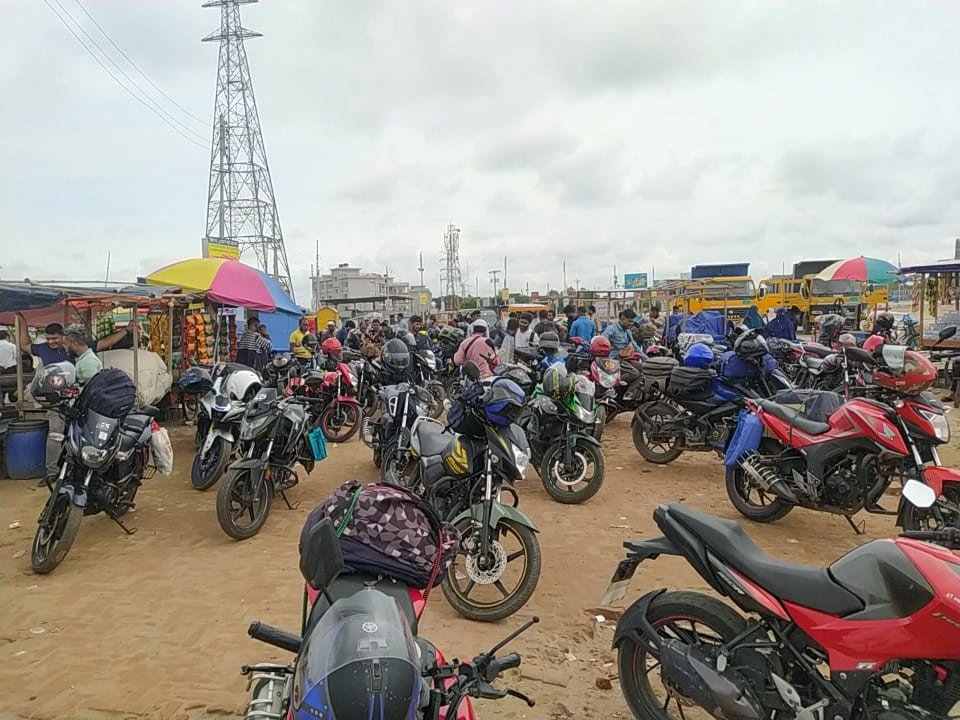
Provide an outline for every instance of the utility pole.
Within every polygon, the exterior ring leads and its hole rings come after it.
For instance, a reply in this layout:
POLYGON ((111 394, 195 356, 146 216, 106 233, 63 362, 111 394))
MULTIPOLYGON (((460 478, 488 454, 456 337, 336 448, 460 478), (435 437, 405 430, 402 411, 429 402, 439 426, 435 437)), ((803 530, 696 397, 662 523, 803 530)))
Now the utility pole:
POLYGON ((567 288, 566 265, 564 258, 562 267, 563 283, 563 287, 561 290, 561 296, 566 293, 567 288))
POLYGON ((507 278, 507 257, 505 254, 504 258, 503 279, 503 287, 506 288, 508 287, 507 278))
POLYGON ((619 287, 617 269, 616 263, 613 267, 613 288, 616 289, 619 287))
POLYGON ((423 257, 422 250, 419 253, 419 267, 418 267, 420 278, 420 285, 423 286, 424 284, 424 276, 423 257))
POLYGON ((277 281, 293 299, 294 291, 261 130, 243 39, 261 37, 260 33, 245 29, 241 23, 239 5, 254 2, 258 0, 208 0, 203 7, 220 7, 220 28, 203 38, 203 42, 220 42, 210 163, 204 256, 210 256, 213 244, 215 256, 253 250, 258 267, 277 281))
POLYGON ((493 284, 494 290, 493 297, 494 303, 495 305, 499 296, 498 291, 498 276, 501 271, 498 269, 488 271, 491 276, 491 283, 493 284))

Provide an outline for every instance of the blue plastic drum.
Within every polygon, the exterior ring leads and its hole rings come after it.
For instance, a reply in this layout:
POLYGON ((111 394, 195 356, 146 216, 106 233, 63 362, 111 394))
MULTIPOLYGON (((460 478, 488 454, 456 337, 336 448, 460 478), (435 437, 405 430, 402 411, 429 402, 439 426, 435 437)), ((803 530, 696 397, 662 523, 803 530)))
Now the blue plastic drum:
POLYGON ((25 420, 12 422, 8 428, 5 439, 5 449, 6 469, 8 477, 15 479, 41 478, 46 475, 46 442, 48 431, 48 422, 44 420, 25 420))

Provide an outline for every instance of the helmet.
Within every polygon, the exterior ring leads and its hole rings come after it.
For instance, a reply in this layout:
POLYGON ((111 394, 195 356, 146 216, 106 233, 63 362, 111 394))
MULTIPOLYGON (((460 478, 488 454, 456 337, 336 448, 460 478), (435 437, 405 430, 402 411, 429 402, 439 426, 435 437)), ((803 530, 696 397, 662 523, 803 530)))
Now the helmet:
POLYGON ((839 344, 844 347, 857 347, 857 342, 856 338, 853 334, 849 333, 844 333, 839 336, 838 341, 839 344))
POLYGON ((751 330, 739 335, 736 340, 734 346, 734 350, 738 356, 744 359, 757 359, 767 354, 769 350, 767 345, 766 340, 759 330, 751 330))
POLYGON ((609 339, 604 336, 600 335, 593 338, 590 343, 590 352, 592 357, 609 357, 612 348, 609 339))
POLYGON ((542 382, 543 393, 547 396, 556 401, 561 401, 572 393, 575 387, 575 379, 569 375, 563 365, 556 364, 551 366, 543 373, 542 382))
POLYGON ((191 367, 182 373, 178 382, 180 389, 185 393, 197 395, 204 395, 212 389, 213 385, 212 379, 210 374, 206 369, 199 367, 191 367))
POLYGON ((881 351, 882 359, 882 364, 873 374, 873 381, 879 386, 906 395, 917 395, 932 386, 937 378, 937 371, 934 365, 925 357, 917 352, 901 346, 884 345, 881 351))
POLYGON ((381 360, 386 368, 391 371, 397 373, 405 373, 409 368, 411 359, 409 350, 405 342, 397 338, 395 338, 386 342, 381 352, 381 360))
POLYGON ((236 370, 229 374, 224 381, 223 394, 232 400, 247 402, 254 397, 261 388, 261 378, 255 371, 249 370, 236 370))
POLYGON ((877 330, 884 331, 888 331, 892 330, 895 324, 895 318, 893 314, 889 312, 882 312, 877 315, 875 323, 875 333, 877 330))
POLYGON ((885 339, 880 335, 872 335, 866 339, 863 346, 863 350, 872 354, 873 354, 884 345, 885 339))
POLYGON ((305 333, 301 340, 301 345, 306 348, 312 353, 316 353, 319 345, 317 338, 314 334, 310 333, 305 333))
POLYGON ((271 362, 274 369, 279 370, 277 371, 283 370, 288 367, 290 363, 290 357, 284 354, 279 354, 274 356, 271 362))
POLYGON ((324 355, 331 356, 339 356, 342 351, 342 346, 339 340, 335 338, 327 338, 321 345, 321 349, 324 355))
POLYGON ((508 379, 516 383, 521 389, 525 395, 529 395, 534 389, 534 382, 528 373, 522 367, 507 365, 499 365, 494 372, 496 376, 508 379))
POLYGON ((412 333, 408 331, 404 330, 400 330, 397 334, 396 338, 403 341, 410 350, 416 350, 416 341, 412 333))
POLYGON ((559 350, 560 346, 559 335, 555 332, 549 331, 544 333, 540 336, 539 341, 540 347, 545 350, 559 350))
POLYGON ((30 391, 33 396, 47 402, 55 402, 67 395, 69 390, 76 387, 76 370, 73 363, 64 361, 45 366, 38 370, 30 386, 30 391))
POLYGON ((525 401, 525 395, 522 389, 512 380, 505 378, 498 378, 492 382, 479 401, 479 405, 487 420, 495 425, 506 426, 518 419, 523 412, 525 401))
POLYGON ((840 315, 834 314, 827 314, 819 317, 818 324, 821 338, 830 341, 843 329, 844 319, 840 315))
POLYGON ((704 343, 694 343, 686 352, 684 356, 684 366, 703 369, 709 368, 715 359, 713 351, 709 346, 704 343))

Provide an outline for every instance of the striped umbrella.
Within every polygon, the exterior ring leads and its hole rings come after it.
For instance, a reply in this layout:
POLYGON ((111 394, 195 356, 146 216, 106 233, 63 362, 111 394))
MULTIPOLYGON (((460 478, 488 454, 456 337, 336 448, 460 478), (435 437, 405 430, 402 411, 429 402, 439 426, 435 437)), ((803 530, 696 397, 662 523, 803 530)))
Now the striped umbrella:
POLYGON ((872 284, 888 284, 898 279, 898 268, 893 264, 881 259, 860 256, 833 263, 816 275, 816 279, 827 281, 836 280, 847 280, 872 284))

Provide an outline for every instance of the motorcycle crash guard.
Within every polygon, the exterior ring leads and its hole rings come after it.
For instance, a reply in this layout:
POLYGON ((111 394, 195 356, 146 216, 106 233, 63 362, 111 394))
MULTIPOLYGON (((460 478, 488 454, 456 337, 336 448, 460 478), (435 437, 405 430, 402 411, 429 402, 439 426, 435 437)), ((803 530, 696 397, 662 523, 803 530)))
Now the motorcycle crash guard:
MULTIPOLYGON (((490 515, 490 529, 495 530, 502 519, 506 518, 535 532, 540 532, 535 524, 524 514, 516 508, 498 503, 492 503, 490 515)), ((469 509, 456 516, 451 522, 457 526, 461 521, 471 519, 476 522, 482 522, 483 512, 483 503, 476 503, 469 509)))

